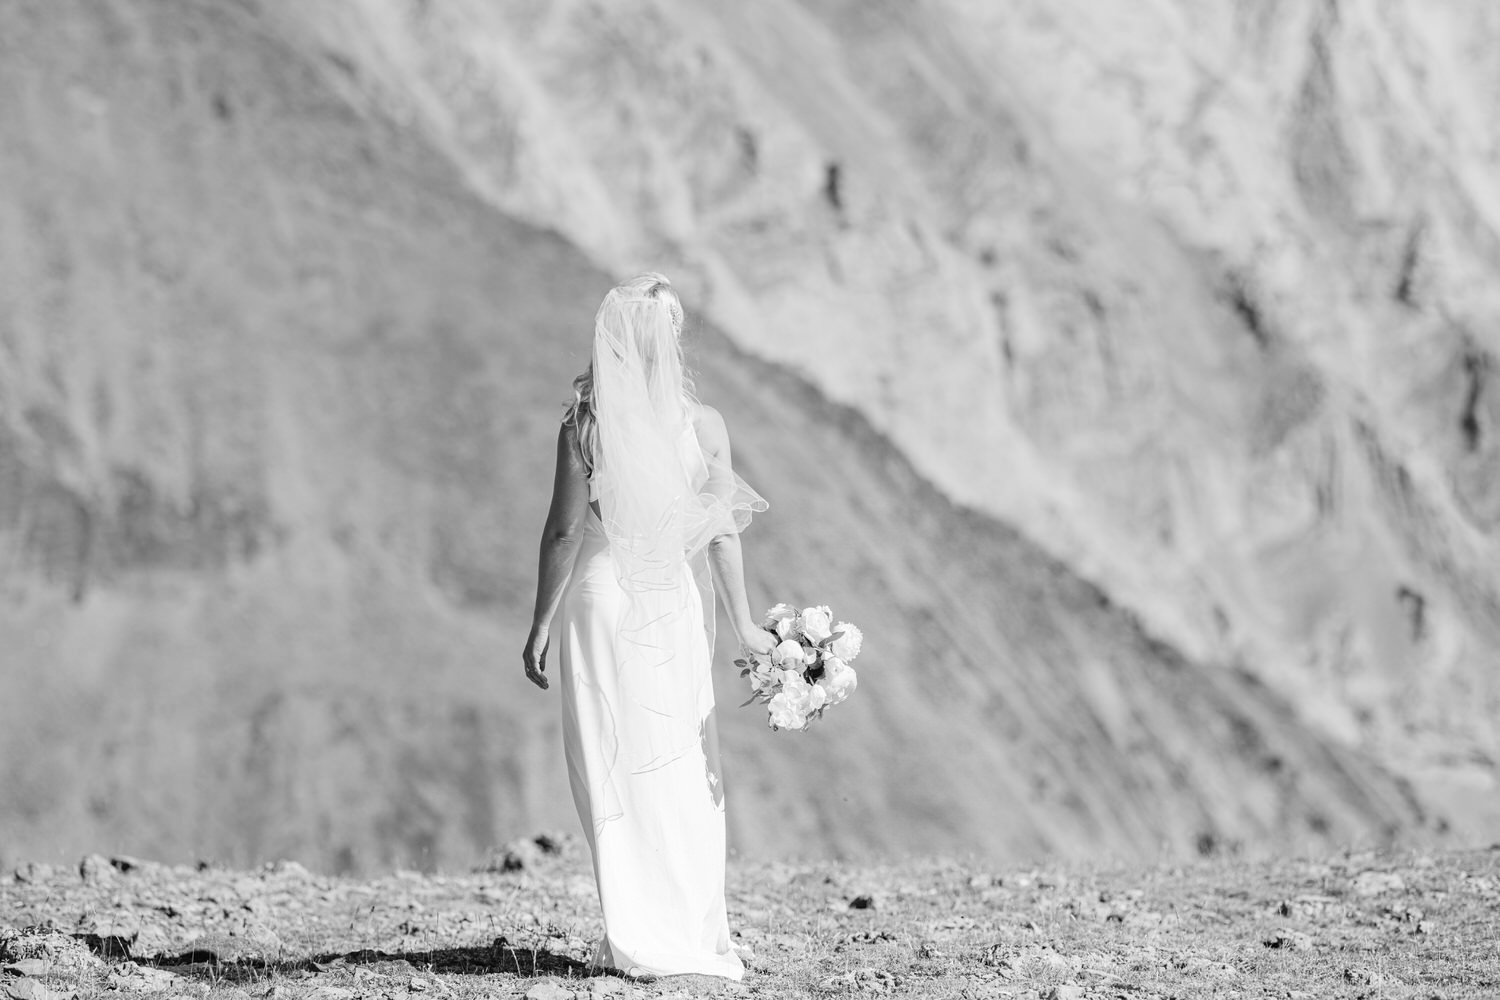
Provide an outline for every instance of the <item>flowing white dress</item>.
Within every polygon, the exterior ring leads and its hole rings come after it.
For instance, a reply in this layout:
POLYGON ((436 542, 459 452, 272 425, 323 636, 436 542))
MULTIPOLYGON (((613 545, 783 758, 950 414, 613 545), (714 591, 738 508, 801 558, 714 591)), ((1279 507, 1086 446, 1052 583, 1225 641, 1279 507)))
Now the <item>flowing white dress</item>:
MULTIPOLYGON (((633 974, 664 975, 694 973, 741 979, 745 969, 730 943, 725 900, 725 820, 723 791, 719 780, 709 637, 705 629, 704 586, 685 556, 674 587, 645 595, 663 623, 648 639, 663 655, 649 659, 621 657, 617 627, 626 597, 618 581, 603 525, 591 510, 582 543, 558 613, 564 744, 572 793, 591 851, 605 929, 594 963, 633 974)), ((682 440, 684 463, 700 489, 709 473, 690 425, 682 440)), ((695 560, 703 574, 707 561, 695 560)))

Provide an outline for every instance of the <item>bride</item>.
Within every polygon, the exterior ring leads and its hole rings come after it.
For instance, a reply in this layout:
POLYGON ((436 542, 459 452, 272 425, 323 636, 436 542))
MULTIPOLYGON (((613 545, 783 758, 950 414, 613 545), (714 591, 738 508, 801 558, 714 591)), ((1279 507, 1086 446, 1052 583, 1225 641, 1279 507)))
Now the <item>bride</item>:
POLYGON ((682 307, 665 276, 648 272, 610 289, 596 313, 591 366, 574 381, 574 399, 559 429, 553 496, 542 539, 534 622, 523 653, 526 676, 543 690, 549 686, 546 657, 555 638, 561 677, 564 745, 572 793, 590 848, 606 930, 594 963, 633 975, 707 974, 741 979, 744 969, 730 943, 724 895, 725 823, 711 676, 715 583, 739 644, 758 655, 767 655, 775 641, 751 619, 745 591, 739 533, 766 503, 733 472, 726 425, 717 411, 695 400, 682 363, 682 307))

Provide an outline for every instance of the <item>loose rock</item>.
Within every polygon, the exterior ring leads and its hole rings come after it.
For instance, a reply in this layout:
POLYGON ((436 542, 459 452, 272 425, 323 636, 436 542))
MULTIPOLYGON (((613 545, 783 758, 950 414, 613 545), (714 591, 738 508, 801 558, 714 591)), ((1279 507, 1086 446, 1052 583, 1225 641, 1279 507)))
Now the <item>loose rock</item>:
POLYGON ((1399 874, 1374 871, 1364 871, 1354 879, 1351 887, 1356 896, 1367 897, 1392 892, 1400 892, 1406 889, 1404 880, 1399 874))
POLYGON ((522 838, 509 842, 493 852, 485 864, 475 870, 479 872, 512 872, 534 867, 546 856, 557 856, 565 853, 567 838, 561 835, 543 833, 529 838, 522 838))
POLYGON ((109 975, 107 981, 112 988, 127 991, 145 993, 154 993, 167 992, 178 985, 177 977, 163 969, 138 966, 131 962, 126 962, 116 967, 109 975))
POLYGON ((1368 986, 1383 986, 1387 978, 1383 974, 1364 968, 1354 967, 1345 969, 1344 974, 1345 980, 1355 985, 1368 986))
POLYGON ((830 977, 820 982, 819 989, 830 992, 842 992, 854 990, 883 993, 891 991, 900 985, 900 980, 890 973, 883 970, 871 968, 863 968, 830 977))
POLYGON ((265 873, 286 878, 300 880, 309 880, 313 878, 312 873, 304 866, 296 861, 283 859, 268 863, 265 867, 265 873))
POLYGON ((10 1000, 57 1000, 61 998, 75 995, 70 991, 66 993, 55 992, 36 980, 29 978, 23 978, 3 984, 4 996, 10 1000))
POLYGON ((331 986, 323 986, 315 989, 307 995, 307 1000, 349 1000, 356 995, 353 990, 331 986))
POLYGON ((1299 951, 1311 950, 1313 946, 1312 940, 1307 934, 1297 931, 1284 929, 1277 932, 1262 943, 1269 948, 1299 951))
POLYGON ((17 882, 32 884, 48 880, 54 876, 54 869, 49 865, 30 862, 15 868, 14 877, 17 882))
POLYGON ((0 928, 0 963, 15 963, 37 958, 44 962, 49 973, 77 973, 98 967, 103 964, 82 942, 71 936, 52 929, 47 925, 38 925, 18 930, 11 928, 0 928))
POLYGON ((108 858, 101 854, 90 854, 82 858, 79 863, 79 873, 82 880, 86 883, 94 884, 112 878, 116 873, 108 858))
POLYGON ((45 975, 49 970, 49 963, 42 959, 36 958, 18 960, 3 966, 4 972, 21 976, 32 977, 45 975))

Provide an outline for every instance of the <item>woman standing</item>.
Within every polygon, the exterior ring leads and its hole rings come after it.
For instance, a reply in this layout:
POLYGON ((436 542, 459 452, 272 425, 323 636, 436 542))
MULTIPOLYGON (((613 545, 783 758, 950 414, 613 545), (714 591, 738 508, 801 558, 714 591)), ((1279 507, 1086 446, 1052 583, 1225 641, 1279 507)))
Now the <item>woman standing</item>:
POLYGON ((574 383, 574 400, 559 430, 553 498, 542 538, 536 611, 523 656, 528 678, 547 689, 546 656, 555 633, 561 663, 564 743, 572 793, 590 847, 606 930, 594 962, 635 975, 706 974, 741 979, 744 968, 730 944, 724 897, 725 825, 710 667, 716 582, 741 647, 766 656, 775 641, 750 618, 738 534, 766 503, 733 472, 727 431, 718 412, 694 400, 682 363, 682 306, 666 278, 649 272, 609 290, 596 315, 591 365, 574 383))

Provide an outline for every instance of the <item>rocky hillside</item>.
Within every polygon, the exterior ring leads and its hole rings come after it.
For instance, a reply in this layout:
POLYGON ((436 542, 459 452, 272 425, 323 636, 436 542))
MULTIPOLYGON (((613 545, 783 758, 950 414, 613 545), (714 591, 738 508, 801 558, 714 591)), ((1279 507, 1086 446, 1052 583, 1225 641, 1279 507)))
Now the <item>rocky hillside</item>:
POLYGON ((1441 797, 1491 788, 1497 745, 1493 648, 1500 635, 1495 532, 1500 512, 1495 377, 1499 203, 1493 181, 1500 140, 1493 100, 1500 72, 1490 54, 1500 15, 1487 4, 1171 2, 1152 5, 1040 0, 1004 5, 931 0, 923 3, 627 4, 321 5, 305 24, 356 70, 361 94, 433 136, 490 202, 556 230, 615 269, 654 259, 696 280, 696 300, 744 351, 780 364, 868 417, 946 496, 1015 525, 1194 659, 1240 664, 1287 695, 1319 730, 1401 766, 1441 797))
POLYGON ((860 694, 805 739, 770 734, 721 674, 733 843, 751 855, 967 850, 997 856, 1177 853, 1382 839, 1476 819, 1443 793, 1489 781, 1493 695, 1482 654, 1500 626, 1492 572, 1493 426, 1482 174, 1486 122, 1462 101, 1485 64, 1462 49, 1485 25, 1403 31, 1405 5, 1291 6, 1260 23, 1232 4, 1159 6, 1115 24, 1084 3, 1019 5, 997 24, 985 5, 448 3, 16 0, 0 13, 0 324, 0 636, 6 720, 0 742, 0 854, 34 859, 104 848, 169 859, 298 857, 327 869, 466 864, 516 831, 572 825, 553 699, 522 685, 518 667, 559 403, 585 356, 593 306, 617 273, 650 265, 680 276, 703 394, 729 417, 741 472, 774 503, 747 540, 756 599, 822 600, 867 628, 860 694))

